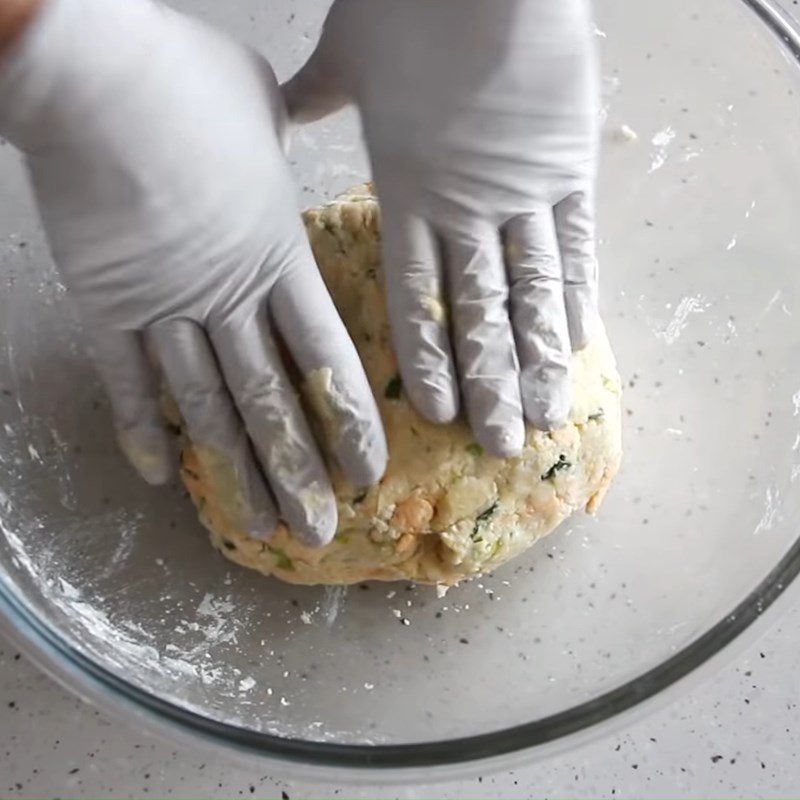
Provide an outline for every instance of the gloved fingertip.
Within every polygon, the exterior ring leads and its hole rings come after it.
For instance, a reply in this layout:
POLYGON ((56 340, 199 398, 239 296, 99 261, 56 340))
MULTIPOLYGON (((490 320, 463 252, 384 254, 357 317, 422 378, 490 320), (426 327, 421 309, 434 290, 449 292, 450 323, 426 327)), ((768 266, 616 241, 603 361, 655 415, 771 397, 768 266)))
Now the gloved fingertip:
POLYGON ((450 381, 445 382, 428 380, 418 385, 413 384, 409 385, 409 395, 413 406, 423 417, 434 424, 449 424, 455 420, 459 412, 459 397, 457 392, 450 381))
POLYGON ((587 304, 579 304, 573 300, 567 303, 567 313, 569 334, 572 352, 576 352, 585 348, 595 336, 600 325, 598 312, 595 307, 587 307, 587 304))
POLYGON ((336 533, 336 524, 331 525, 317 526, 305 529, 293 528, 292 532, 295 538, 302 544, 307 547, 315 549, 328 545, 333 539, 336 533))
POLYGON ((551 369, 545 367, 527 375, 523 374, 522 385, 523 403, 526 419, 539 430, 550 431, 562 428, 568 422, 571 406, 570 387, 567 370, 551 369))
POLYGON ((269 539, 275 534, 277 527, 277 520, 274 514, 267 512, 263 512, 251 518, 247 526, 247 532, 250 537, 256 539, 263 541, 269 539))
POLYGON ((564 427, 568 420, 568 415, 547 407, 540 412, 529 415, 528 419, 533 426, 539 430, 547 432, 558 430, 564 427))
POLYGON ((378 482, 384 475, 388 461, 388 449, 385 437, 381 430, 381 435, 367 438, 361 444, 347 459, 341 458, 341 466, 348 480, 355 486, 368 487, 378 482))
POLYGON ((594 337, 596 330, 596 324, 593 317, 591 320, 581 320, 580 322, 570 323, 569 329, 570 333, 571 348, 574 353, 587 347, 594 337))
POLYGON ((301 491, 299 497, 302 507, 299 514, 286 515, 296 517, 288 521, 295 537, 303 544, 312 548, 324 546, 331 542, 336 533, 338 524, 338 516, 335 499, 332 490, 323 488, 315 484, 301 491))
POLYGON ((159 464, 155 464, 151 467, 145 468, 137 467, 138 472, 145 482, 154 487, 166 485, 171 479, 173 474, 171 465, 159 464))
POLYGON ((513 458, 521 455, 525 442, 525 431, 524 424, 521 420, 517 422, 509 423, 502 427, 492 426, 486 428, 481 431, 476 431, 476 438, 479 443, 489 455, 501 458, 513 458))
POLYGON ((148 431, 118 431, 117 436, 120 447, 128 460, 143 480, 152 486, 160 486, 168 483, 173 474, 173 459, 170 447, 163 430, 150 430, 148 431))

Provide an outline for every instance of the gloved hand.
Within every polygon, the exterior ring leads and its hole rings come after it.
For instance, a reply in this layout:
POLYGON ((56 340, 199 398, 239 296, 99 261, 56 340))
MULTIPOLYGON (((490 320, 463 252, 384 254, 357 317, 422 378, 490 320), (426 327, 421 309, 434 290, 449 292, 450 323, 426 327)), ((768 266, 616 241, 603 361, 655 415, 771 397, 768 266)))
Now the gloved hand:
POLYGON ((595 256, 593 191, 598 147, 598 78, 587 0, 335 0, 314 55, 284 89, 290 116, 300 122, 317 119, 352 101, 360 110, 383 214, 384 257, 390 321, 405 388, 418 410, 434 422, 448 422, 458 413, 460 393, 478 442, 496 455, 518 455, 524 441, 523 416, 542 429, 559 427, 570 410, 569 364, 571 351, 587 345, 597 322, 597 268, 595 256))
POLYGON ((253 536, 268 536, 281 516, 306 543, 317 545, 329 541, 336 528, 336 504, 324 463, 282 362, 275 340, 282 339, 301 373, 332 369, 331 405, 337 422, 334 450, 348 478, 359 487, 378 480, 386 464, 386 444, 378 412, 358 356, 318 273, 299 215, 295 192, 280 140, 285 111, 271 66, 256 54, 195 21, 149 0, 46 0, 40 13, 0 62, 0 132, 24 151, 53 256, 83 315, 93 353, 111 400, 118 437, 127 456, 146 480, 158 484, 169 478, 171 455, 159 408, 157 380, 145 350, 154 350, 194 441, 223 481, 226 463, 233 466, 240 492, 230 501, 253 536))

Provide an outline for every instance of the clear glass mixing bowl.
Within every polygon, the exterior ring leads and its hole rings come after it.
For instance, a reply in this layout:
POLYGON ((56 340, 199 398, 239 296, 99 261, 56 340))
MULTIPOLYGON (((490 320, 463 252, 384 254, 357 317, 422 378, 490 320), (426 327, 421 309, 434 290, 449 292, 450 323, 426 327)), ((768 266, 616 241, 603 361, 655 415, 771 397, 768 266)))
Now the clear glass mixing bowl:
MULTIPOLYGON (((46 252, 18 158, 8 145, 0 150, 0 606, 5 628, 33 657, 84 695, 120 707, 144 723, 280 760, 324 767, 377 768, 452 764, 527 750, 611 719, 692 671, 740 633, 791 583, 800 566, 800 263, 800 84, 792 22, 767 0, 670 0, 659 4, 604 0, 598 9, 597 34, 603 45, 607 120, 601 210, 604 313, 627 383, 624 405, 626 456, 622 472, 597 520, 578 517, 515 563, 438 598, 430 588, 372 583, 352 588, 296 588, 236 568, 211 551, 181 488, 149 489, 135 479, 112 442, 107 404, 81 349, 78 326, 46 252)), ((311 0, 285 2, 184 0, 179 4, 257 43, 286 77, 309 53, 326 4, 311 0)), ((302 131, 293 158, 308 205, 363 179, 366 169, 353 117, 346 115, 302 131)))

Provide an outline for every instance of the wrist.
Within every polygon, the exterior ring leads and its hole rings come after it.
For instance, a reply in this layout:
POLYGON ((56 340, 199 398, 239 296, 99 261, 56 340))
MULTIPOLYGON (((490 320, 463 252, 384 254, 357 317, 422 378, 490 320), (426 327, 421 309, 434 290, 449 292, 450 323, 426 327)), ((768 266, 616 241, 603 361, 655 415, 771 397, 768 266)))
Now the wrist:
POLYGON ((43 0, 5 0, 0 5, 0 59, 19 38, 41 10, 43 0))
POLYGON ((58 96, 57 83, 58 74, 63 71, 64 57, 61 30, 63 26, 64 8, 71 0, 11 0, 9 7, 18 7, 5 18, 5 43, 0 52, 0 135, 24 150, 35 149, 38 133, 53 127, 41 118, 43 110, 58 96))
POLYGON ((30 155, 56 142, 82 140, 86 125, 97 120, 107 106, 112 107, 126 97, 137 75, 144 73, 158 47, 161 31, 161 7, 150 0, 25 0, 41 6, 0 57, 0 135, 30 155))

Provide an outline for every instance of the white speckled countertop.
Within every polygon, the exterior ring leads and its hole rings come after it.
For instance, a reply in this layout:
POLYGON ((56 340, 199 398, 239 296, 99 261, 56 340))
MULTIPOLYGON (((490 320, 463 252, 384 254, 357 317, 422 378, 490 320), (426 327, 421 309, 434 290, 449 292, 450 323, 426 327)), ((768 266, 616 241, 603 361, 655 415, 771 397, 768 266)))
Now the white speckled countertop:
POLYGON ((799 747, 800 653, 794 633, 800 621, 800 607, 792 609, 780 623, 708 683, 663 710, 635 724, 621 735, 607 737, 569 753, 512 773, 487 775, 475 780, 381 790, 370 786, 335 785, 328 788, 284 782, 255 766, 251 771, 234 767, 224 761, 200 761, 190 752, 170 749, 105 716, 64 692, 0 640, 0 796, 19 797, 69 796, 80 797, 291 797, 500 797, 507 798, 548 797, 796 797, 800 770, 797 757, 799 747))
MULTIPOLYGON (((170 748, 97 711, 63 691, 0 639, 0 797, 261 797, 272 798, 337 797, 506 797, 797 797, 800 780, 800 712, 800 648, 796 645, 800 602, 774 628, 709 681, 663 709, 614 734, 515 772, 435 785, 402 786, 382 790, 374 786, 339 784, 328 786, 284 782, 256 763, 248 770, 221 760, 201 760, 191 751, 170 748)), ((249 3, 224 4, 210 0, 174 0, 179 4, 248 34, 271 53, 285 19, 294 20, 278 3, 259 4, 260 15, 248 15, 249 3)), ((313 37, 292 27, 294 36, 281 64, 284 73, 308 51, 313 37)), ((319 18, 326 0, 291 0, 291 5, 303 19, 319 18)), ((644 130, 637 118, 620 117, 644 130)))

